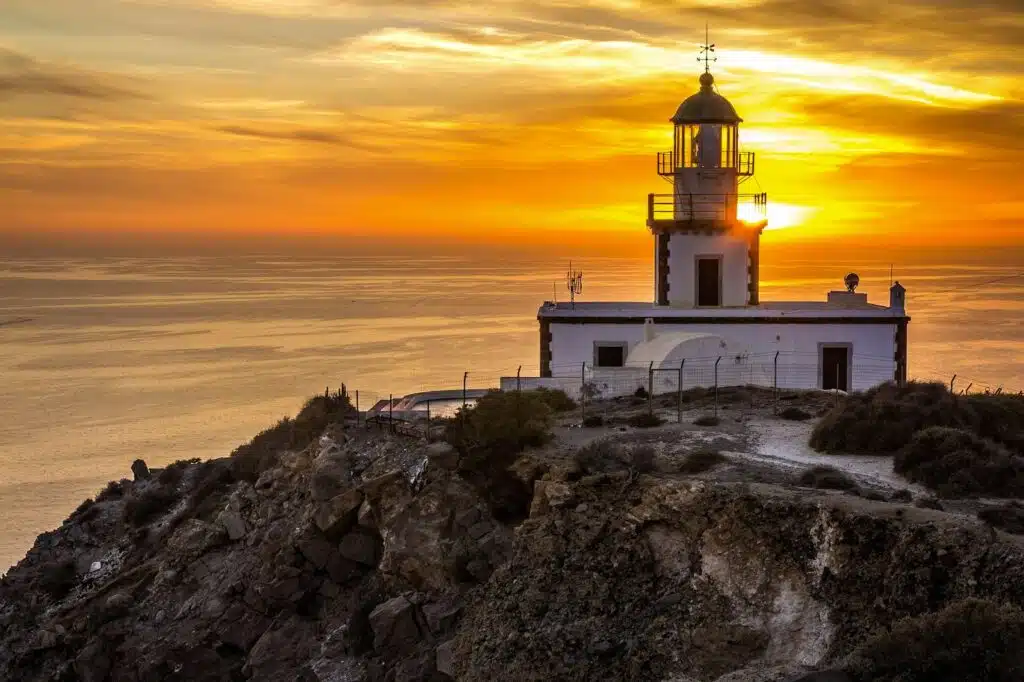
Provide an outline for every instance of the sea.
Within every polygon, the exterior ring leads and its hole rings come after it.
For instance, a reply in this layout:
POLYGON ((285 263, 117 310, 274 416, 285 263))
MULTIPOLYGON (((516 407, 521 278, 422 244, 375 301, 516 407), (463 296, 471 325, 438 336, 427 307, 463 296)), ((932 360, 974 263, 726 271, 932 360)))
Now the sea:
MULTIPOLYGON (((539 366, 537 308, 545 300, 566 299, 566 257, 535 252, 476 251, 435 253, 423 252, 280 254, 271 253, 154 255, 35 253, 0 258, 0 572, 20 560, 40 532, 57 527, 82 500, 96 494, 109 480, 130 477, 130 464, 139 457, 154 467, 185 458, 222 457, 283 416, 294 414, 308 396, 345 385, 365 408, 380 399, 421 390, 461 387, 466 371, 470 388, 495 387, 500 376, 537 376, 539 366)), ((910 374, 983 390, 1024 390, 1024 259, 1001 252, 970 257, 934 256, 896 267, 868 252, 855 265, 872 302, 886 303, 893 274, 906 287, 910 325, 910 374)), ((763 254, 761 293, 764 300, 823 300, 827 290, 840 288, 850 266, 780 249, 763 254)), ((639 255, 577 257, 572 266, 584 272, 583 300, 650 300, 653 290, 651 257, 639 255)))

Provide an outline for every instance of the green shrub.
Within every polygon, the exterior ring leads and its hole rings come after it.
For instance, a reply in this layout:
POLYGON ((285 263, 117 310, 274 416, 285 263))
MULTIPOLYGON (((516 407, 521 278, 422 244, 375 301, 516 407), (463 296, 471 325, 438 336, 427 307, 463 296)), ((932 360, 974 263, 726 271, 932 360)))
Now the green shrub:
POLYGON ((720 424, 720 420, 717 416, 711 415, 703 415, 695 420, 693 423, 698 426, 717 426, 720 424))
POLYGON ((814 416, 806 411, 798 407, 793 406, 789 406, 779 412, 779 417, 786 420, 797 421, 805 421, 810 419, 814 416))
POLYGON ((961 429, 941 427, 931 427, 916 433, 908 444, 897 453, 894 459, 894 470, 912 481, 921 483, 944 497, 979 495, 984 494, 1003 497, 1024 497, 1024 458, 1013 455, 1002 446, 961 429))
POLYGON ((178 498, 174 491, 161 487, 150 487, 140 494, 128 498, 124 507, 124 521, 134 527, 140 527, 145 525, 150 521, 165 512, 177 502, 178 498))
POLYGON ((559 389, 552 389, 541 387, 535 391, 541 398, 546 405, 555 413, 560 413, 572 411, 578 408, 577 403, 573 400, 563 391, 559 389))
POLYGON ((992 507, 988 507, 979 511, 977 515, 980 520, 996 528, 1012 534, 1024 535, 1024 507, 1015 503, 992 507))
POLYGON ((652 428, 660 426, 664 424, 665 420, 654 414, 647 412, 642 412, 630 416, 627 420, 628 425, 635 428, 652 428))
POLYGON ((860 682, 1018 682, 1024 678, 1024 613, 1019 608, 976 599, 954 602, 939 612, 899 621, 887 632, 879 633, 862 644, 853 654, 847 667, 851 675, 860 682))
POLYGON ((798 479, 798 484, 807 487, 832 490, 857 490, 857 484, 845 473, 832 467, 824 466, 816 466, 805 470, 798 479))
POLYGON ((934 426, 962 429, 1024 453, 1024 397, 1013 395, 994 395, 986 394, 954 396, 944 384, 912 382, 901 388, 889 382, 861 394, 851 394, 838 406, 829 411, 813 430, 810 445, 822 452, 893 453, 909 443, 916 432, 934 426))
POLYGON ((727 461, 726 457, 716 450, 701 450, 688 454, 679 467, 679 472, 686 474, 694 474, 703 473, 727 461))
POLYGON ((237 448, 231 455, 234 476, 238 479, 253 482, 265 471, 276 464, 281 453, 285 451, 301 451, 317 439, 330 424, 340 422, 354 411, 344 386, 341 391, 316 396, 308 400, 294 419, 283 418, 276 425, 261 432, 248 443, 237 448))
POLYGON ((533 391, 523 393, 491 391, 477 401, 474 406, 460 411, 445 424, 444 439, 459 452, 459 474, 474 485, 486 499, 495 518, 504 522, 516 522, 527 515, 532 497, 532 488, 507 469, 527 447, 543 445, 551 439, 552 412, 544 397, 533 391))

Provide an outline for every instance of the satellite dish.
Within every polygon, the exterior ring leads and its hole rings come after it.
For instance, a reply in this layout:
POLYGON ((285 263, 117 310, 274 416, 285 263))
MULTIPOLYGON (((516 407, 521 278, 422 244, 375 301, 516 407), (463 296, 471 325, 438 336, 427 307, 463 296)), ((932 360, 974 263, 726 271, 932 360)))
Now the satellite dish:
POLYGON ((849 273, 844 279, 845 284, 849 292, 852 293, 855 291, 860 282, 859 276, 855 273, 849 273))

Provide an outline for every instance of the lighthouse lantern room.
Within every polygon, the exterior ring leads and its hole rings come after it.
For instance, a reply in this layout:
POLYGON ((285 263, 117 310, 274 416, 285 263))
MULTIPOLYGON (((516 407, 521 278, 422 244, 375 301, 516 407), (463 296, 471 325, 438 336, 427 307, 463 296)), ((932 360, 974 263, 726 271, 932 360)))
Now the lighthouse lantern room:
MULTIPOLYGON (((760 301, 760 241, 767 222, 767 193, 740 191, 755 172, 755 155, 741 149, 740 118, 732 104, 718 92, 710 67, 714 45, 705 44, 700 58, 706 63, 697 92, 686 98, 674 112, 671 150, 657 154, 657 173, 672 184, 672 193, 648 195, 646 223, 654 239, 654 294, 652 302, 547 302, 539 309, 541 384, 577 392, 582 371, 592 385, 610 394, 636 390, 627 377, 636 374, 641 385, 657 369, 678 370, 679 380, 705 386, 710 373, 701 372, 702 363, 715 363, 716 371, 723 358, 728 356, 736 383, 769 383, 790 388, 863 389, 888 380, 905 381, 907 369, 907 323, 904 288, 894 283, 888 307, 868 303, 866 295, 853 292, 859 281, 853 274, 847 278, 848 291, 830 291, 823 301, 760 301)), ((846 272, 845 266, 837 264, 837 280, 846 272)))

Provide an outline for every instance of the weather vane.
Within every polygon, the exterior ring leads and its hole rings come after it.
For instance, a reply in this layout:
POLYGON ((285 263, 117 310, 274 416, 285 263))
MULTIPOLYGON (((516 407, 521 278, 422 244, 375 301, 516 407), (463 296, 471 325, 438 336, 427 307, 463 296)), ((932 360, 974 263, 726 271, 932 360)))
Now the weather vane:
POLYGON ((717 61, 717 57, 712 55, 715 51, 715 45, 709 43, 709 31, 707 23, 706 25, 706 36, 705 43, 700 46, 700 56, 696 59, 699 61, 703 61, 705 65, 705 73, 710 73, 710 63, 717 61))

